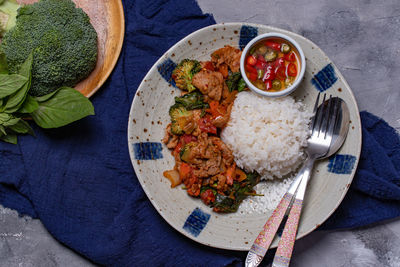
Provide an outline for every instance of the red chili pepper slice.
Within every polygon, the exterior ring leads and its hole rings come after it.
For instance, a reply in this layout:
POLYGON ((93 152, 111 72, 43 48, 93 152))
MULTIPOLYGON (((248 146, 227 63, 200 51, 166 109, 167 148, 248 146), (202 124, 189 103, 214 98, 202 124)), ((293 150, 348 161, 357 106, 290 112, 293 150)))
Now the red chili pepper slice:
POLYGON ((253 73, 257 75, 257 70, 253 67, 249 65, 246 65, 246 70, 251 73, 253 73))
POLYGON ((266 61, 263 55, 258 55, 257 60, 262 62, 266 63, 266 61))
POLYGON ((265 81, 266 89, 267 90, 273 89, 272 88, 272 80, 267 80, 265 81))
POLYGON ((215 196, 212 190, 210 189, 205 190, 203 193, 202 192, 200 196, 202 201, 207 205, 208 205, 214 202, 215 200, 215 196))
POLYGON ((288 61, 292 62, 296 61, 296 56, 294 52, 290 52, 290 53, 284 55, 284 59, 288 61))
POLYGON ((266 69, 265 73, 263 77, 263 81, 265 82, 267 80, 271 80, 275 79, 276 73, 275 75, 274 68, 270 65, 268 65, 266 69))
POLYGON ((275 75, 276 73, 276 78, 278 78, 280 80, 285 80, 286 78, 286 70, 284 66, 280 66, 282 67, 278 67, 276 70, 275 75))
POLYGON ((206 63, 205 61, 203 68, 207 69, 208 70, 213 71, 215 70, 214 67, 213 63, 211 61, 207 61, 206 63))
POLYGON ((257 79, 257 74, 252 73, 248 73, 248 78, 252 81, 256 81, 257 79))
POLYGON ((271 41, 265 41, 265 45, 275 50, 280 51, 281 47, 281 45, 282 44, 271 41))
POLYGON ((180 141, 175 148, 174 151, 176 154, 179 154, 183 146, 183 145, 180 141))
POLYGON ((295 64, 291 63, 289 63, 287 67, 287 72, 289 76, 295 77, 297 74, 297 69, 295 64))
POLYGON ((184 143, 186 144, 192 142, 197 141, 197 138, 195 136, 188 134, 183 134, 185 135, 181 135, 183 136, 181 137, 184 143))
POLYGON ((261 61, 257 61, 256 65, 255 63, 255 68, 258 69, 264 69, 266 65, 266 63, 261 61))
POLYGON ((247 58, 247 62, 246 60, 247 64, 248 64, 252 66, 253 66, 257 63, 257 59, 253 56, 248 56, 247 58))
POLYGON ((275 62, 275 65, 279 67, 280 66, 285 66, 285 62, 284 58, 280 57, 282 58, 278 58, 275 62))
POLYGON ((201 131, 213 134, 217 134, 217 127, 213 125, 210 117, 209 116, 205 116, 205 117, 199 119, 199 120, 198 124, 201 131))

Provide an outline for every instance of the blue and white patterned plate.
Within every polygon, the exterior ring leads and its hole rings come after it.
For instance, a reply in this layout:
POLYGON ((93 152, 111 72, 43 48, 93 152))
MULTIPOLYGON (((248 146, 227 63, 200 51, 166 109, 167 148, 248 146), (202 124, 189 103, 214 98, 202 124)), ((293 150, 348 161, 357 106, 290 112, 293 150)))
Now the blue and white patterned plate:
MULTIPOLYGON (((206 27, 191 34, 172 47, 160 58, 150 70, 140 85, 131 107, 128 126, 128 142, 131 160, 138 178, 144 190, 154 207, 169 224, 182 234, 200 243, 214 247, 237 250, 248 250, 273 210, 266 210, 264 214, 218 214, 213 212, 200 201, 187 195, 186 191, 178 187, 171 189, 169 181, 163 177, 162 172, 173 168, 174 160, 170 152, 161 141, 164 135, 166 126, 169 122, 168 111, 179 91, 171 80, 171 72, 179 61, 185 58, 208 60, 212 51, 227 45, 243 48, 250 40, 259 34, 270 32, 281 32, 295 39, 302 46, 307 62, 307 67, 303 82, 294 94, 297 99, 301 99, 311 112, 318 91, 342 97, 349 106, 351 123, 348 137, 340 151, 334 157, 316 163, 308 189, 297 238, 303 237, 321 225, 336 209, 344 197, 354 176, 361 149, 361 125, 358 108, 351 89, 335 66, 329 59, 315 44, 303 37, 288 31, 262 25, 238 23, 227 23, 206 27)), ((277 239, 271 246, 276 247, 277 239)))

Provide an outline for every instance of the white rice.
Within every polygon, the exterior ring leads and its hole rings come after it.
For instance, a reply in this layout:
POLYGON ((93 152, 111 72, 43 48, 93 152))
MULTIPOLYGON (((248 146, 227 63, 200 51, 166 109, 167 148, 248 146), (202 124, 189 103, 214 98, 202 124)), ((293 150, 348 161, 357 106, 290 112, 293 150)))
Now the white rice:
POLYGON ((275 209, 293 181, 295 176, 285 178, 282 180, 277 179, 273 180, 262 181, 258 184, 254 188, 257 193, 264 196, 255 196, 247 197, 240 205, 238 211, 242 214, 248 214, 257 213, 262 214, 267 211, 271 211, 275 209))
POLYGON ((239 212, 247 214, 255 212, 262 213, 268 210, 274 210, 293 180, 297 170, 304 158, 304 148, 306 144, 309 120, 312 114, 305 110, 303 103, 297 102, 290 96, 278 99, 259 96, 251 92, 240 92, 237 97, 232 109, 230 121, 221 134, 222 140, 232 149, 237 165, 249 172, 257 171, 261 176, 262 181, 255 187, 256 192, 265 196, 247 197, 239 207, 239 212))
POLYGON ((297 102, 290 96, 282 98, 268 98, 257 95, 251 92, 240 92, 237 97, 232 108, 230 121, 221 133, 221 139, 232 149, 237 165, 249 172, 257 171, 264 180, 278 178, 282 178, 292 173, 298 168, 302 161, 304 155, 303 148, 306 144, 308 124, 310 116, 309 112, 305 111, 302 102, 297 102))

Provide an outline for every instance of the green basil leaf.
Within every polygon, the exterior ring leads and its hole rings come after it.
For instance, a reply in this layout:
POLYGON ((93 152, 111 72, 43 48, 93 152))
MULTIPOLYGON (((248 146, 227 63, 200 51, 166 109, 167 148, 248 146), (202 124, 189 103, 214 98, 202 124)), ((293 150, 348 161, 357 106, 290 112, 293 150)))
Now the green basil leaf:
POLYGON ((5 105, 4 112, 11 113, 13 113, 17 111, 22 105, 26 97, 31 85, 31 74, 32 62, 33 58, 31 53, 21 66, 18 74, 23 76, 27 78, 27 81, 24 86, 9 97, 6 104, 5 105))
POLYGON ((243 91, 246 87, 246 84, 243 78, 241 78, 238 83, 238 90, 239 92, 243 91))
POLYGON ((5 54, 1 52, 0 53, 0 74, 8 74, 8 67, 5 54))
POLYGON ((10 114, 4 113, 0 113, 0 125, 1 125, 10 120, 12 117, 10 114))
POLYGON ((39 108, 32 113, 31 114, 32 118, 40 127, 45 128, 57 128, 66 125, 83 118, 89 115, 94 115, 94 108, 91 102, 84 96, 79 92, 72 88, 66 87, 62 87, 48 100, 43 102, 39 102, 39 108))
POLYGON ((1 124, 4 126, 7 127, 12 126, 16 124, 22 119, 19 118, 13 117, 7 121, 1 124))
POLYGON ((6 142, 13 144, 17 144, 17 135, 15 134, 9 134, 1 136, 0 135, 0 139, 6 142))
POLYGON ((41 96, 39 97, 35 97, 35 100, 38 102, 44 102, 46 101, 55 95, 60 89, 60 88, 46 95, 41 96))
POLYGON ((19 122, 11 126, 8 128, 16 133, 26 134, 27 133, 31 135, 35 135, 34 134, 33 130, 27 122, 21 119, 21 120, 17 121, 19 122))
POLYGON ((0 98, 3 98, 10 95, 14 93, 19 89, 27 82, 27 78, 23 76, 16 74, 0 74, 0 98))
POLYGON ((6 130, 5 132, 5 127, 2 125, 0 125, 0 135, 7 135, 6 130))
POLYGON ((28 94, 23 104, 17 112, 20 113, 31 113, 36 110, 39 106, 38 102, 35 99, 35 98, 29 95, 28 94))

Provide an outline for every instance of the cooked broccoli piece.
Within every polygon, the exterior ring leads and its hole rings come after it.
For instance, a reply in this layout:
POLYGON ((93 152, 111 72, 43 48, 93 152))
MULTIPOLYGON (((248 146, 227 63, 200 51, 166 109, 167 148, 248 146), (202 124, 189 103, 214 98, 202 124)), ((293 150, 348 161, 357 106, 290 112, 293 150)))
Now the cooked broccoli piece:
POLYGON ((193 75, 200 71, 201 67, 200 63, 196 60, 187 59, 183 59, 177 66, 174 70, 172 74, 172 76, 175 82, 177 87, 181 89, 191 92, 197 89, 193 86, 192 81, 193 75))
POLYGON ((15 26, 17 11, 20 6, 15 0, 0 0, 0 37, 2 37, 5 32, 9 30, 13 27, 15 26))
POLYGON ((237 90, 240 92, 244 90, 246 86, 244 79, 242 77, 240 72, 235 72, 230 75, 226 81, 226 83, 228 87, 230 92, 234 91, 232 90, 237 90))
POLYGON ((95 67, 97 59, 97 33, 90 23, 90 19, 82 9, 76 8, 74 3, 70 0, 42 0, 36 3, 19 8, 15 27, 5 33, 0 49, 4 51, 11 72, 17 72, 18 69, 32 51, 34 60, 32 68, 32 83, 29 94, 36 96, 41 96, 50 93, 62 86, 67 86, 71 87, 75 85, 81 80, 87 77, 95 67))
POLYGON ((193 157, 192 152, 192 148, 196 145, 192 142, 185 145, 180 152, 180 156, 181 160, 187 163, 192 163, 193 157))
POLYGON ((184 95, 180 97, 175 97, 175 103, 183 105, 187 110, 200 109, 204 108, 208 108, 210 106, 205 102, 203 102, 203 96, 200 92, 196 91, 189 93, 184 95))
POLYGON ((174 134, 180 135, 185 133, 189 133, 193 130, 194 126, 194 124, 192 128, 191 125, 191 121, 193 117, 193 115, 192 111, 188 111, 184 106, 178 104, 174 104, 174 105, 170 107, 169 113, 171 118, 172 125, 171 126, 171 132, 174 134))

